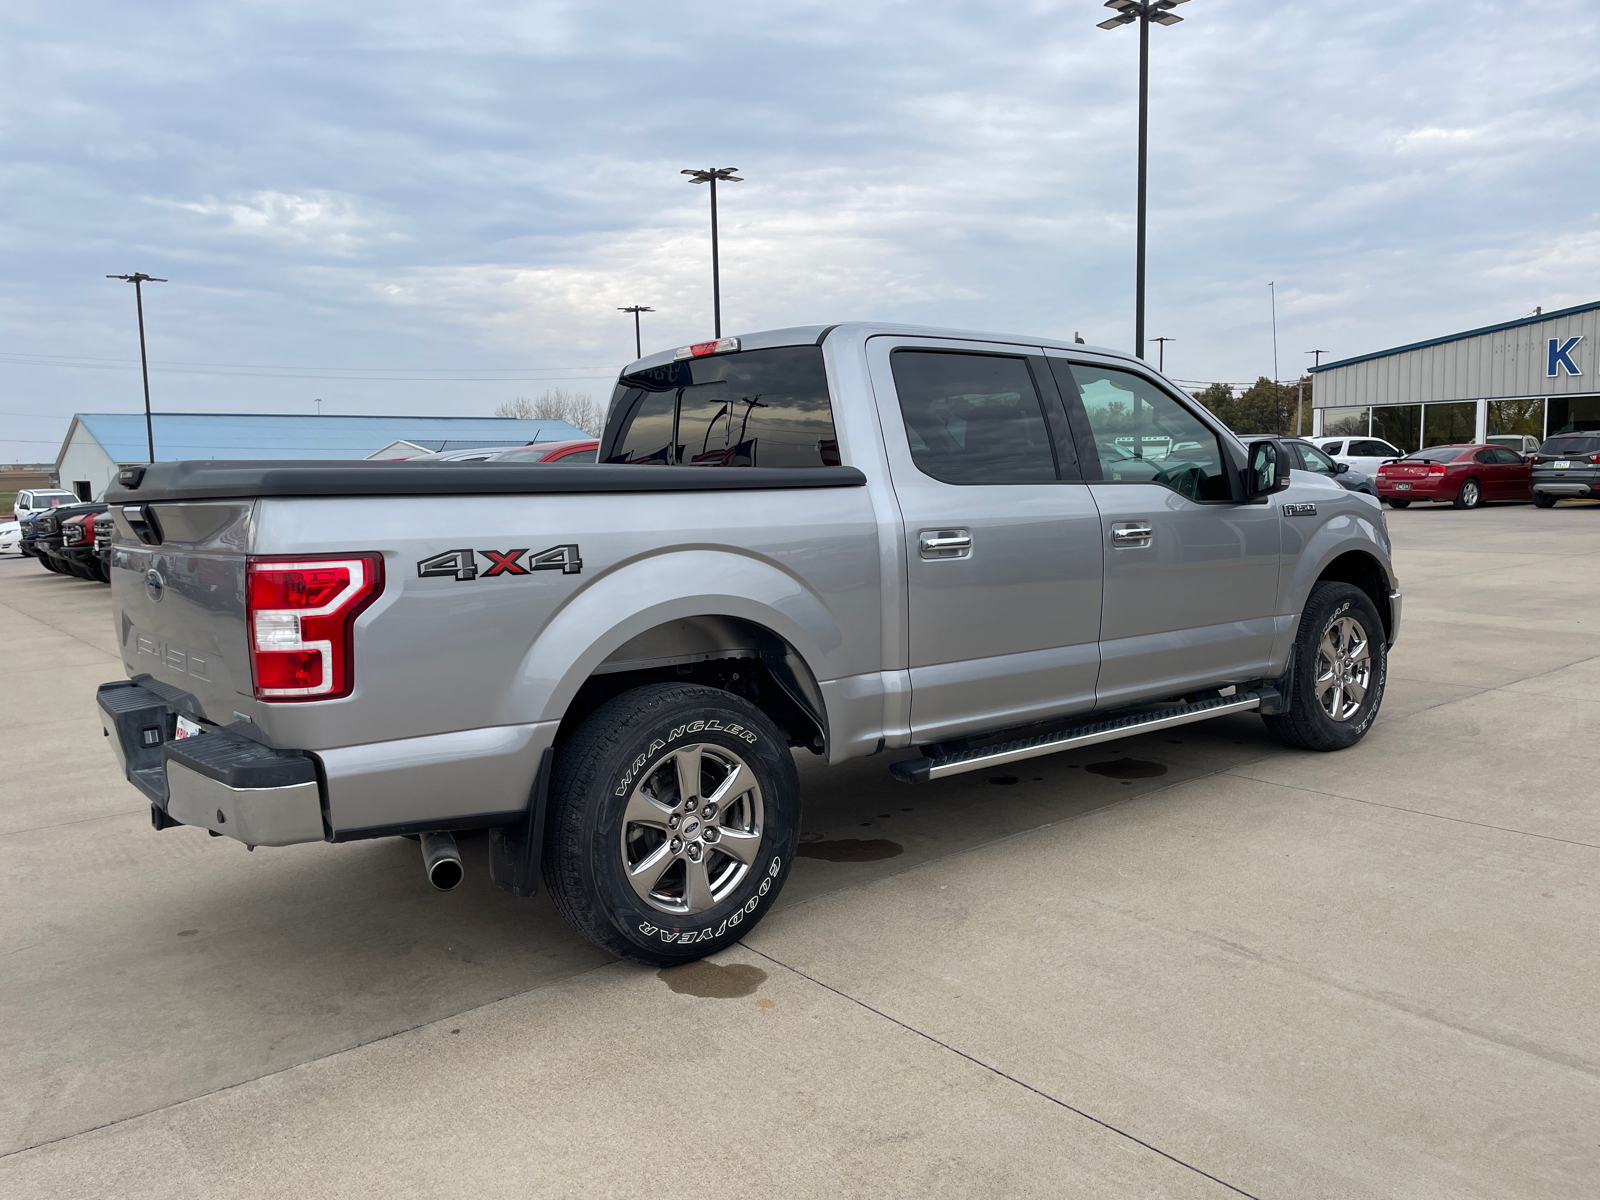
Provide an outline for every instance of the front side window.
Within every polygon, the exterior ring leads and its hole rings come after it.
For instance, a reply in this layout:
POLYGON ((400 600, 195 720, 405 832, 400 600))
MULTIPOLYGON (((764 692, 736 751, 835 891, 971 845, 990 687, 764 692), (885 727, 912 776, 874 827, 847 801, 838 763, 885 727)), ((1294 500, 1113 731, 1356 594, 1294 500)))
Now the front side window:
POLYGON ((1332 475, 1337 473, 1337 469, 1333 461, 1322 451, 1308 444, 1296 443, 1297 448, 1303 461, 1305 470, 1332 475))
MULTIPOLYGON (((1070 365, 1070 380, 1081 400, 1104 481, 1145 482, 1164 485, 1195 501, 1230 500, 1226 458, 1218 435, 1163 390, 1141 376, 1113 368, 1075 363, 1070 365)), ((1052 362, 1064 390, 1069 385, 1067 364, 1052 362)))
POLYGON ((943 351, 898 350, 890 357, 896 390, 913 460, 919 471, 943 482, 968 485, 1053 482, 1058 479, 1055 458, 1038 391, 1025 358, 943 351))
POLYGON ((820 346, 798 346, 746 351, 675 362, 622 377, 613 398, 599 457, 606 463, 709 466, 812 467, 841 464, 820 346))
POLYGON ((1384 442, 1374 441, 1360 441, 1351 443, 1349 455, 1355 457, 1367 457, 1396 458, 1401 456, 1400 451, 1384 442))

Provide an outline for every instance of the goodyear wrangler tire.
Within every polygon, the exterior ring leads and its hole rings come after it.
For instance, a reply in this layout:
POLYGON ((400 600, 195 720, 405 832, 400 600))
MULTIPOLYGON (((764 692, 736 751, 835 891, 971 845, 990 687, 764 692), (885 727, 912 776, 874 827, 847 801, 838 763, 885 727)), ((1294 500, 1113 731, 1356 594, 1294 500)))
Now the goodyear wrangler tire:
POLYGON ((1262 717, 1270 732, 1286 744, 1299 749, 1330 751, 1351 747, 1365 736, 1378 712, 1386 684, 1386 632, 1371 598, 1358 588, 1345 583, 1321 582, 1312 588, 1301 617, 1292 654, 1293 669, 1288 712, 1262 717))
POLYGON ((618 696, 590 715, 558 754, 552 779, 543 861, 543 878, 560 912, 580 933, 617 956, 649 965, 667 966, 699 959, 737 941, 767 913, 786 879, 798 842, 800 809, 798 776, 785 738, 762 712, 738 696, 700 685, 661 684, 638 688, 618 696))

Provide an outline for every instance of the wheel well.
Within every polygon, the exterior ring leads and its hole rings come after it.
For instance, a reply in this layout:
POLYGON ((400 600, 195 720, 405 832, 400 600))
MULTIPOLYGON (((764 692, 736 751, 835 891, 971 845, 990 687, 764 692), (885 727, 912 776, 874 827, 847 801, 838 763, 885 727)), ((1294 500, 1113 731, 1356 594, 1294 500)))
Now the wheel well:
POLYGON ((803 746, 817 754, 826 754, 828 735, 821 693, 808 666, 790 643, 764 626, 739 618, 709 615, 671 621, 634 637, 615 650, 584 683, 562 717, 555 744, 561 746, 589 714, 616 695, 650 683, 688 681, 738 694, 764 712, 785 734, 791 746, 803 746))
POLYGON ((1328 564, 1319 576, 1317 582, 1327 581, 1348 583, 1359 588, 1370 597, 1384 624, 1386 636, 1393 636, 1392 617, 1386 575, 1380 563, 1370 555, 1360 551, 1351 551, 1341 555, 1328 564))

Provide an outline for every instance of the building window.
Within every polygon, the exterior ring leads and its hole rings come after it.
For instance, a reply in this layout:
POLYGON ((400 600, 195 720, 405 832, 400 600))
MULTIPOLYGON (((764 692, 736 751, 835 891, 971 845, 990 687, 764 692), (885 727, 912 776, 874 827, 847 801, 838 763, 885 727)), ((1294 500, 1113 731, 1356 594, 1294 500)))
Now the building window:
POLYGON ((1529 435, 1542 441, 1545 435, 1545 421, 1546 401, 1542 398, 1509 400, 1490 400, 1487 404, 1486 435, 1529 435))
POLYGON ((1423 421, 1423 447, 1472 444, 1476 439, 1476 400, 1459 402, 1431 403, 1424 406, 1423 421))
POLYGON ((1600 430, 1600 396, 1551 397, 1548 402, 1547 437, 1561 433, 1600 430))
POLYGON ((1331 408, 1324 411, 1322 437, 1332 437, 1367 436, 1371 433, 1370 424, 1370 409, 1366 407, 1352 407, 1350 408, 1331 408))
POLYGON ((73 490, 79 500, 85 502, 91 501, 93 497, 92 488, 92 482, 85 480, 78 480, 73 482, 73 490))
POLYGON ((1422 404, 1376 406, 1372 410, 1372 435, 1387 441, 1407 454, 1413 453, 1422 448, 1421 436, 1422 404))

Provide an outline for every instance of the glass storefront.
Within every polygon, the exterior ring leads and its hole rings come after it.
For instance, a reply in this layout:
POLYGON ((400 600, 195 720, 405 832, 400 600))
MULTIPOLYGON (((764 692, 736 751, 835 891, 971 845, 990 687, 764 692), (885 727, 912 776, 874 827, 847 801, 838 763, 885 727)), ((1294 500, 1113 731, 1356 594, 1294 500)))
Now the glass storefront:
POLYGON ((1545 417, 1546 401, 1542 398, 1488 401, 1487 406, 1486 432, 1488 436, 1501 435, 1528 435, 1542 440, 1545 435, 1545 417))
POLYGON ((1365 407, 1335 408, 1325 410, 1322 435, 1328 437, 1368 436, 1370 432, 1370 409, 1365 407))
POLYGON ((1476 401, 1443 402, 1423 405, 1423 448, 1434 446, 1473 444, 1476 439, 1476 401))
POLYGON ((1546 436, 1552 436, 1558 433, 1600 430, 1600 396, 1553 397, 1548 400, 1548 418, 1546 436))
POLYGON ((1409 455, 1422 448, 1420 439, 1423 406, 1419 404, 1375 406, 1372 410, 1372 435, 1387 441, 1409 455))

